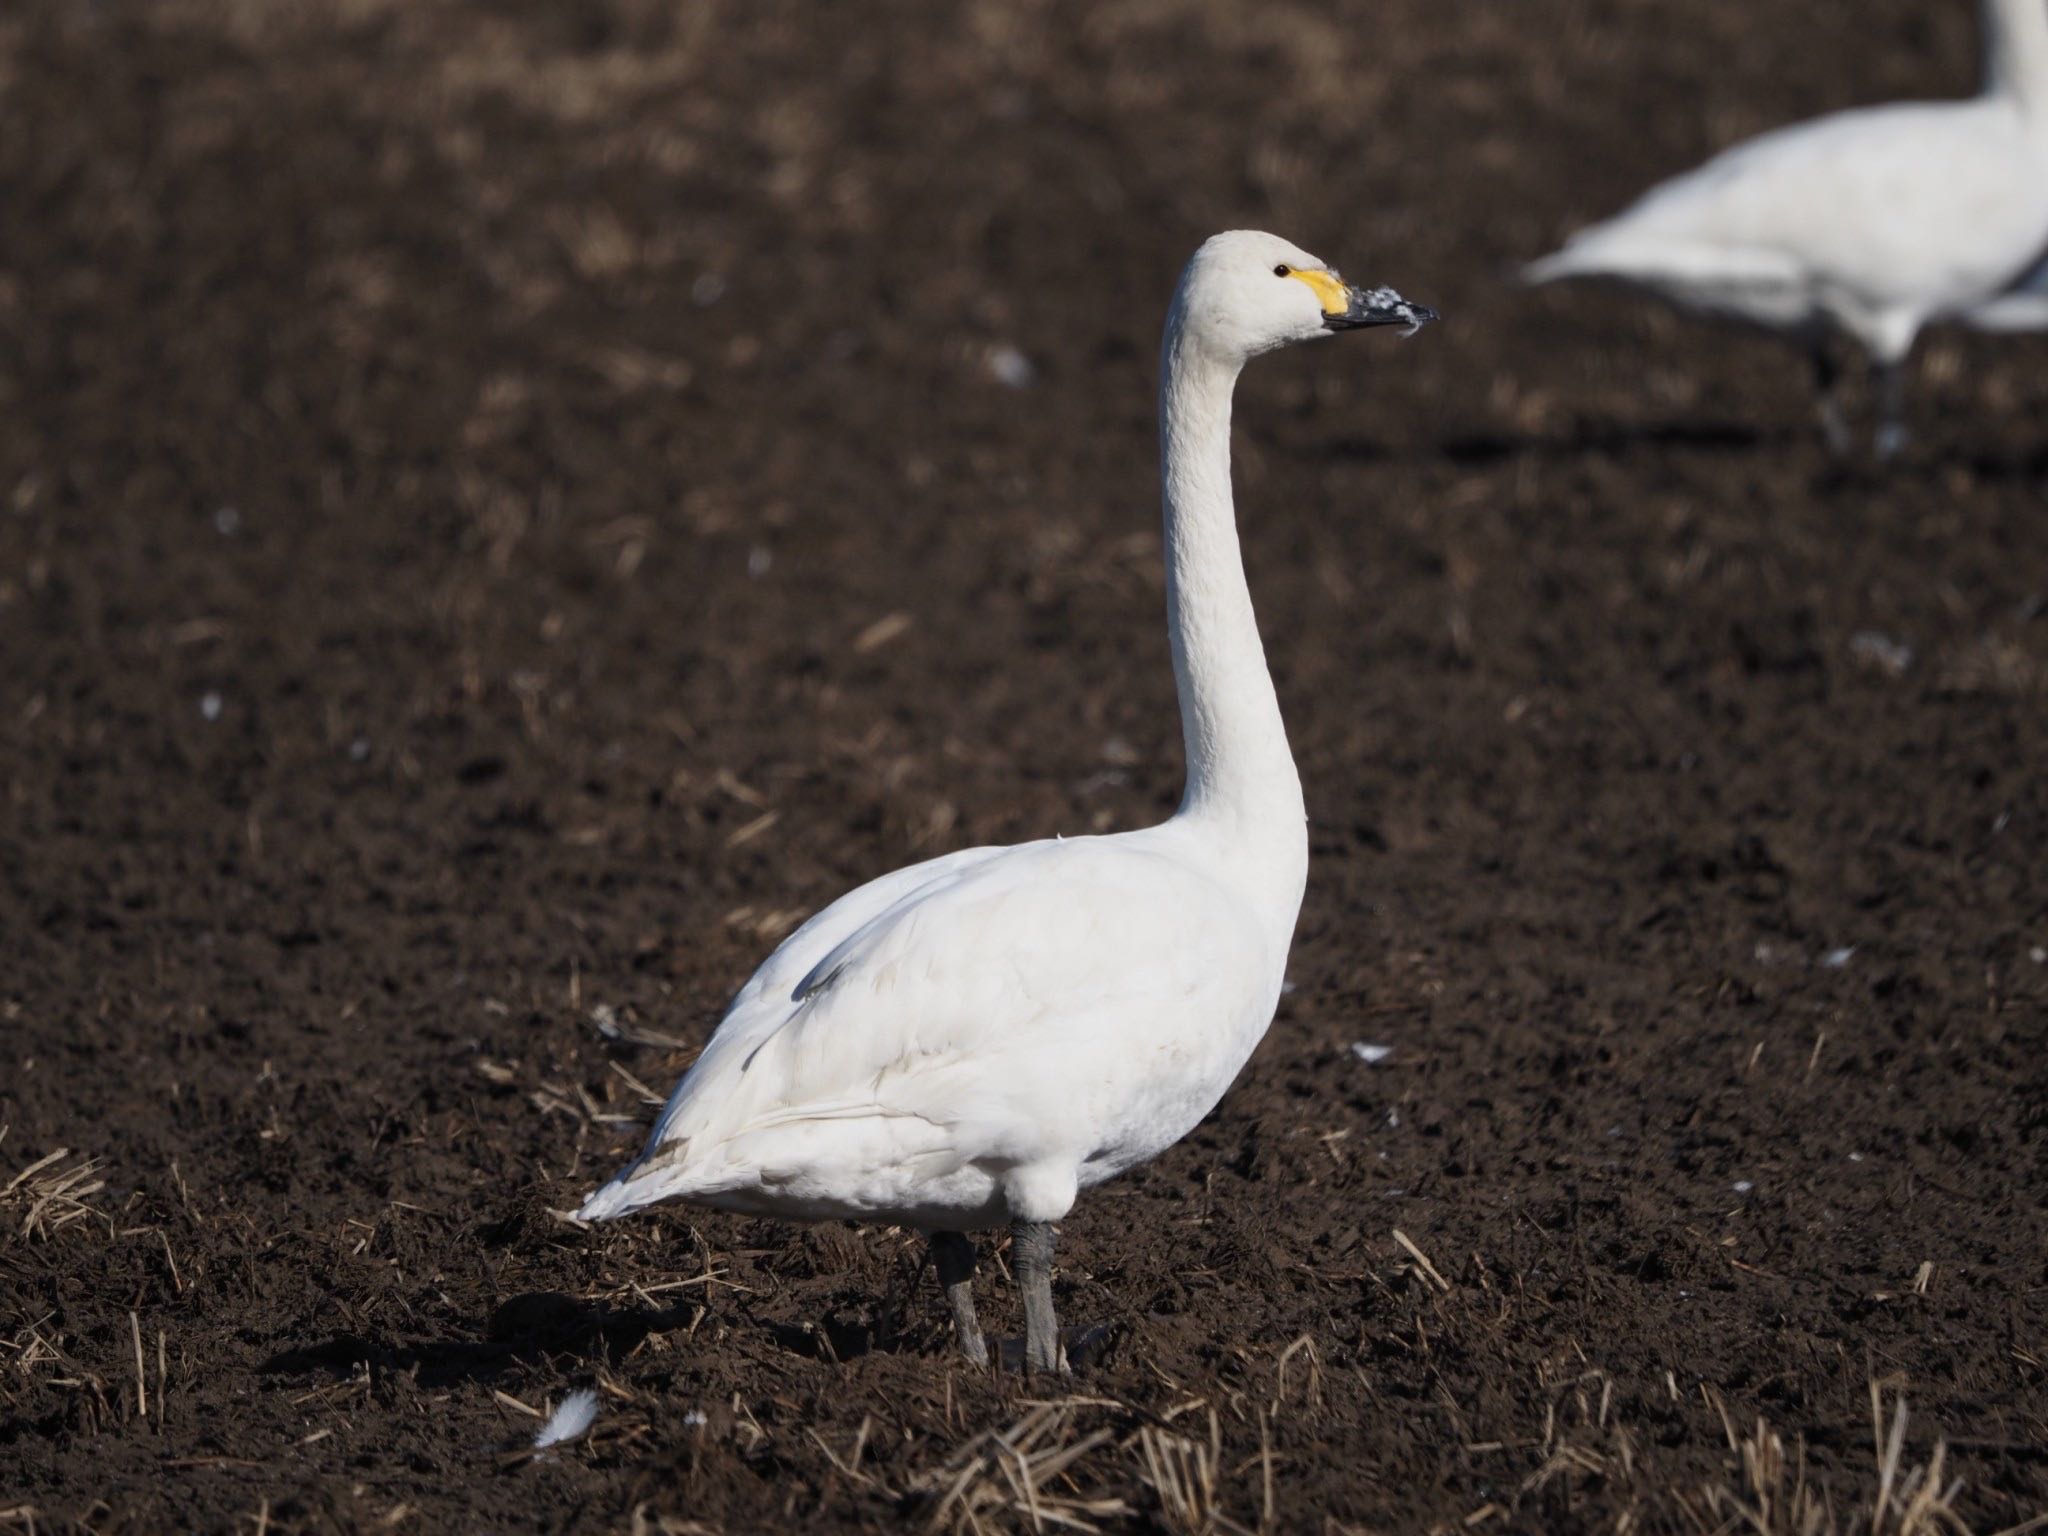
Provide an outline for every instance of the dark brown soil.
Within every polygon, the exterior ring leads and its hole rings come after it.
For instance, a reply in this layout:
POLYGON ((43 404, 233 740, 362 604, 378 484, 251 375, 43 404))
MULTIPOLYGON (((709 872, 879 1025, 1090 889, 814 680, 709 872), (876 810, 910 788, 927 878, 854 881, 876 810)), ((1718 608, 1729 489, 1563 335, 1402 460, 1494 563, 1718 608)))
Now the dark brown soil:
MULTIPOLYGON (((1761 1415, 1847 1526, 1876 1494, 1870 1391, 1910 1400, 1902 1468, 1944 1452, 1963 1519, 1992 1530, 2048 1510, 2048 516, 2048 343, 1934 337, 1917 372, 1918 445, 1896 474, 1831 469, 1810 435, 1797 360, 1607 293, 1518 294, 1510 267, 1722 141, 1832 104, 1968 88, 1976 45, 1965 5, 1182 1, 938 6, 39 0, 0 13, 0 1183, 0 1231, 0 1523, 39 1530, 831 1531, 1031 1526, 981 1433, 1028 1422, 1050 1508, 1110 1529, 1187 1529, 1164 1468, 1211 1456, 1216 1513, 1272 1532, 1712 1529, 1761 1415), (1162 624, 1150 381, 1165 294, 1203 233, 1268 225, 1450 317, 1411 344, 1378 337, 1262 362, 1244 385, 1237 450, 1248 562, 1312 807, 1314 862, 1288 998, 1244 1080, 1195 1136, 1066 1222, 1057 1297, 1067 1319, 1110 1324, 1107 1351, 1058 1389, 956 1365, 909 1234, 672 1213, 587 1233, 553 1216, 617 1163, 735 985, 793 920, 863 878, 944 848, 1156 819, 1177 794, 1178 739, 1162 624), (608 1397, 590 1442, 531 1461, 532 1408, 599 1380, 608 1397)), ((981 1293, 998 1330, 1018 1326, 1006 1271, 987 1263, 981 1293)))

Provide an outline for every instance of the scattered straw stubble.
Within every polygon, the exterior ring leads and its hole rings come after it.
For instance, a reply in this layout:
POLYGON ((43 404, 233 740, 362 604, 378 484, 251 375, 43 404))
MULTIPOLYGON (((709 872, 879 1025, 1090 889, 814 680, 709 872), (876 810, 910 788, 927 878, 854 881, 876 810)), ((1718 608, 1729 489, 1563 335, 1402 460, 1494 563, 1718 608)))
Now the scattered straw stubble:
POLYGON ((935 1500, 925 1525, 927 1531, 979 1532, 985 1521, 1021 1517, 1034 1531, 1051 1527, 1086 1532, 1098 1531, 1102 1520, 1131 1514, 1130 1506, 1120 1499, 1085 1496, 1069 1476, 1085 1458, 1116 1439, 1107 1427, 1081 1435, 1075 1422, 1079 1405, 1067 1402, 1037 1403, 1007 1429, 986 1431, 969 1439, 946 1463, 925 1478, 920 1490, 935 1500))
MULTIPOLYGON (((1144 1469, 1143 1478, 1159 1498, 1159 1523, 1174 1536, 1252 1536, 1251 1530, 1227 1516, 1220 1507, 1218 1485, 1221 1450, 1220 1427, 1213 1408, 1208 1413, 1209 1437, 1206 1444, 1148 1424, 1139 1431, 1138 1440, 1144 1469)), ((1266 1504, 1270 1508, 1270 1451, 1261 1460, 1266 1479, 1266 1504)))
POLYGON ((59 1148, 23 1168, 0 1191, 0 1208, 21 1208, 24 1212, 17 1233, 27 1241, 48 1240, 60 1230, 90 1215, 105 1220, 104 1214, 85 1202, 107 1187, 99 1175, 105 1165, 98 1158, 86 1157, 65 1165, 75 1155, 69 1148, 59 1148))
POLYGON ((1392 1235, 1396 1242, 1414 1258, 1425 1276, 1439 1290, 1447 1295, 1452 1288, 1420 1247, 1405 1232, 1393 1228, 1392 1235))
MULTIPOLYGON (((1810 1476, 1803 1436, 1790 1445, 1759 1416, 1749 1434, 1739 1437, 1717 1396, 1708 1399, 1720 1412, 1729 1448, 1740 1457, 1739 1480, 1703 1488, 1698 1507, 1681 1492, 1675 1499, 1700 1533, 1747 1532, 1755 1536, 1969 1536, 1970 1529, 1955 1509, 1963 1479, 1945 1479, 1947 1445, 1938 1438, 1925 1464, 1905 1465, 1905 1437, 1909 1411, 1902 1395, 1891 1402, 1888 1426, 1885 1399, 1879 1382, 1869 1383, 1872 1417, 1875 1489, 1843 1514, 1810 1476)), ((2048 1524, 2046 1516, 1999 1534, 2009 1536, 2048 1524)))
MULTIPOLYGON (((1028 1404, 1028 1411, 1008 1428, 975 1435, 913 1488, 929 1502, 925 1530, 971 1533, 1002 1529, 1093 1532, 1140 1517, 1173 1536, 1253 1536, 1254 1529, 1226 1511, 1221 1425, 1215 1410, 1198 1398, 1181 1407, 1206 1409, 1207 1436, 1183 1434, 1170 1425, 1171 1414, 1126 1432, 1106 1426, 1084 1431, 1080 1416, 1103 1408, 1135 1413, 1131 1405, 1108 1399, 1076 1397, 1028 1404)), ((1229 1476, 1259 1470, 1260 1531, 1273 1529, 1276 1494, 1270 1420, 1259 1411, 1260 1452, 1229 1476)))
POLYGON ((138 1417, 146 1422, 149 1415, 145 1360, 138 1314, 131 1309, 129 1316, 134 1354, 138 1417))

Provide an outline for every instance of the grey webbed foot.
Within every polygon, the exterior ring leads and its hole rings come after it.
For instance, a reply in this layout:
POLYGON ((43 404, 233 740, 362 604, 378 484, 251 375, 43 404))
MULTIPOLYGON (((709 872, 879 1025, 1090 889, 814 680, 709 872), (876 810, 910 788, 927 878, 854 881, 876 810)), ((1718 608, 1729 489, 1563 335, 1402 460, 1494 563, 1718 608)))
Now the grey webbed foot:
POLYGON ((1013 1224, 1012 1261, 1024 1304, 1026 1327, 1024 1346, 1024 1366, 1027 1373, 1046 1372, 1067 1373, 1068 1366, 1055 1318, 1050 1285, 1055 1239, 1054 1227, 1048 1222, 1020 1222, 1013 1224))
POLYGON ((953 1316, 958 1347, 968 1361, 977 1365, 988 1364, 988 1351, 978 1324, 972 1292, 976 1255, 972 1241, 957 1232, 936 1232, 930 1238, 930 1255, 953 1316))

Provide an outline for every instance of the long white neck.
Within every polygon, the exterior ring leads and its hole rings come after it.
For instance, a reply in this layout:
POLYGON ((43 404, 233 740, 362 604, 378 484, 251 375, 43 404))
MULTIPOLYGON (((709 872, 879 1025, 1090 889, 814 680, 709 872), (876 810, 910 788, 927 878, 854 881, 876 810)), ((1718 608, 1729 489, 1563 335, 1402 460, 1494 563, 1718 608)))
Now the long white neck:
POLYGON ((2048 116, 2048 0, 1985 0, 1983 11, 1985 58, 1985 88, 1988 93, 2009 96, 2028 111, 2048 116))
POLYGON ((1179 817, 1202 826, 1272 869, 1278 894, 1290 885, 1297 903, 1306 865, 1305 814, 1301 788, 1267 666, 1242 565, 1231 490, 1230 439, 1231 398, 1240 364, 1211 355, 1186 334, 1177 302, 1162 346, 1161 428, 1168 619, 1185 746, 1187 781, 1179 817))

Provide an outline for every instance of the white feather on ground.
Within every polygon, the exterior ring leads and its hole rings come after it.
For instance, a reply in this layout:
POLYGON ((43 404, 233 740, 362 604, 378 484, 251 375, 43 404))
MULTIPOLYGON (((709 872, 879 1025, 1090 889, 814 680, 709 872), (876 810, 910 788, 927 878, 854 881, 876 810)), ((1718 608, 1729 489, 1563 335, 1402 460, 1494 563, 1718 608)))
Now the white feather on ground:
POLYGON ((592 1427, 598 1414, 599 1402, 597 1391, 590 1389, 583 1389, 567 1395, 535 1436, 534 1445, 535 1450, 542 1450, 579 1439, 592 1427))

